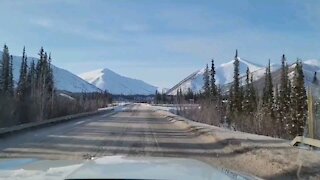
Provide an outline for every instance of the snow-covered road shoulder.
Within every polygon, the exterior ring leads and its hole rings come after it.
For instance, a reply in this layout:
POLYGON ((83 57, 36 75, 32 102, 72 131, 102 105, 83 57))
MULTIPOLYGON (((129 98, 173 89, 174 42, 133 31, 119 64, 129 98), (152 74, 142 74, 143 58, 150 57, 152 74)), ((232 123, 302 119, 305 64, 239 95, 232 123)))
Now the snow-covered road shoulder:
POLYGON ((213 164, 236 171, 244 172, 268 179, 274 179, 289 175, 292 179, 301 178, 311 178, 320 179, 320 151, 310 150, 303 148, 290 146, 290 140, 287 140, 260 135, 241 132, 196 122, 169 112, 167 108, 159 108, 155 106, 150 106, 153 110, 182 127, 190 130, 199 136, 207 138, 206 142, 213 142, 219 145, 216 152, 217 152, 216 157, 212 157, 208 162, 216 162, 213 164))

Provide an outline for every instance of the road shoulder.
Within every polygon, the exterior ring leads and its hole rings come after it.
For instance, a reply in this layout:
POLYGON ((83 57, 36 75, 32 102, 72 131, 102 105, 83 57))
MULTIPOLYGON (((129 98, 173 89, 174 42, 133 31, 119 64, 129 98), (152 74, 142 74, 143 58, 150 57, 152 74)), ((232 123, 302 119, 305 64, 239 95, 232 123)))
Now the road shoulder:
POLYGON ((215 142, 221 145, 222 149, 217 152, 215 157, 206 158, 202 160, 210 164, 224 168, 255 175, 267 179, 285 179, 308 178, 320 179, 320 151, 314 151, 299 147, 292 147, 289 140, 287 140, 260 135, 252 134, 236 131, 192 121, 183 117, 176 115, 164 110, 155 109, 155 111, 181 127, 190 129, 208 142, 215 142))

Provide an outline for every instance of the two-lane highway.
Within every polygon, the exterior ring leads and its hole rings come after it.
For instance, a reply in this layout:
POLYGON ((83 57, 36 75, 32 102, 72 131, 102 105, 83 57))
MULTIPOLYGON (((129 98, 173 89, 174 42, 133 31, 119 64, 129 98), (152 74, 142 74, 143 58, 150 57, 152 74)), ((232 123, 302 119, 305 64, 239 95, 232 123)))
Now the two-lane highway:
MULTIPOLYGON (((291 147, 284 140, 268 137, 232 131, 223 128, 211 127, 212 136, 199 135, 193 131, 186 123, 179 121, 169 120, 152 106, 140 104, 133 104, 121 108, 117 108, 115 112, 97 115, 78 119, 46 127, 39 128, 23 132, 0 138, 0 158, 18 158, 65 159, 80 160, 112 155, 140 156, 142 158, 146 156, 167 157, 179 157, 197 159, 218 167, 234 170, 269 179, 295 179, 298 171, 300 171, 300 177, 314 177, 319 180, 319 165, 320 159, 318 153, 291 147), (304 166, 304 168, 299 168, 299 164, 304 166)), ((203 124, 198 127, 207 128, 203 124)))
POLYGON ((170 156, 189 157, 210 155, 208 150, 213 148, 215 144, 208 144, 204 138, 199 137, 186 128, 180 127, 162 116, 147 106, 138 104, 134 105, 130 105, 117 112, 83 118, 64 123, 58 124, 53 126, 40 128, 10 136, 1 138, 0 151, 0 157, 26 157, 50 159, 83 159, 118 154, 141 156, 170 156))

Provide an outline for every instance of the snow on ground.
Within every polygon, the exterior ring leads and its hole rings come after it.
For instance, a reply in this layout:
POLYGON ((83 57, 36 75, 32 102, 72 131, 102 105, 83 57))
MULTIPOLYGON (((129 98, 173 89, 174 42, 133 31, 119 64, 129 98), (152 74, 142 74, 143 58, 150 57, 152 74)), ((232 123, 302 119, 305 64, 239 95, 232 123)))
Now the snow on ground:
POLYGON ((287 140, 260 135, 247 133, 236 131, 192 121, 183 117, 174 114, 163 108, 151 106, 155 111, 168 118, 172 122, 180 126, 190 130, 199 135, 204 137, 204 142, 211 142, 221 147, 217 149, 217 156, 205 160, 207 163, 240 172, 244 172, 268 179, 279 179, 285 177, 289 177, 289 179, 305 179, 320 179, 320 152, 315 150, 311 150, 299 147, 292 147, 289 140, 287 140), (271 177, 270 174, 274 174, 271 177))
POLYGON ((59 95, 66 98, 67 99, 72 101, 76 99, 66 94, 62 93, 59 94, 59 95))
POLYGON ((168 106, 154 105, 153 108, 157 110, 159 110, 171 112, 175 112, 177 109, 177 107, 175 106, 168 106))

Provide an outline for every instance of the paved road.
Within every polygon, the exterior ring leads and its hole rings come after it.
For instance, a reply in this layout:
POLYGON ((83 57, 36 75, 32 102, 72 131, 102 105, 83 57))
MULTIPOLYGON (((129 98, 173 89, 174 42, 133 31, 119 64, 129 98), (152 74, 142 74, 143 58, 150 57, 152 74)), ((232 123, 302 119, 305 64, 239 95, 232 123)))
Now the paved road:
POLYGON ((210 155, 207 150, 220 145, 205 142, 207 141, 193 133, 187 128, 179 126, 175 123, 167 119, 153 110, 142 105, 136 105, 130 105, 114 113, 110 113, 88 117, 48 127, 33 130, 28 132, 24 132, 11 136, 6 137, 1 139, 0 148, 0 158, 7 157, 37 157, 47 159, 83 159, 108 155, 121 154, 139 156, 170 156, 189 157, 210 155))
POLYGON ((79 119, 59 124, 9 136, 0 139, 0 158, 11 157, 27 157, 49 159, 69 159, 76 160, 89 159, 102 156, 113 155, 146 156, 169 157, 180 157, 197 159, 203 161, 212 165, 247 173, 268 179, 294 179, 298 177, 320 179, 320 174, 319 168, 320 157, 318 153, 311 151, 290 147, 285 141, 268 137, 242 133, 231 131, 221 128, 213 128, 214 136, 203 136, 190 130, 186 124, 179 121, 170 120, 150 106, 138 104, 126 106, 112 113, 108 113, 79 119))

